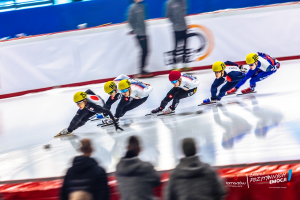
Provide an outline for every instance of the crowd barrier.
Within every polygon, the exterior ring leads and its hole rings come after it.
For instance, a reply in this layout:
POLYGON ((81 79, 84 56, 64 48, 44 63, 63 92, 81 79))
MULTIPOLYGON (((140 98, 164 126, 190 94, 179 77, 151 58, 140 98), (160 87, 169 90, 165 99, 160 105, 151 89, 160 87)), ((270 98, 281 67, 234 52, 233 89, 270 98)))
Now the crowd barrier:
MULTIPOLYGON (((252 165, 245 167, 239 167, 221 168, 217 170, 228 192, 225 200, 264 200, 285 199, 294 200, 299 199, 300 177, 300 163, 295 163, 293 164, 263 165, 252 165)), ((10 184, 4 184, 0 185, 0 193, 4 200, 59 200, 59 193, 62 183, 62 179, 57 180, 34 182, 29 182, 10 184)), ((158 199, 163 199, 163 190, 169 179, 170 172, 161 173, 161 185, 153 190, 153 192, 158 199)), ((114 176, 109 176, 109 181, 111 200, 121 200, 118 192, 117 183, 114 176)))
MULTIPOLYGON (((0 12, 0 19, 2 19, 0 25, 0 38, 9 36, 14 38, 16 34, 25 33, 30 35, 34 35, 72 30, 77 29, 77 25, 84 23, 87 23, 88 27, 92 27, 111 22, 114 23, 121 23, 126 21, 125 13, 128 7, 133 0, 94 0, 90 1, 87 1, 40 7, 16 10, 4 12, 0 12)), ((297 0, 291 0, 287 1, 283 0, 263 0, 241 1, 232 0, 224 1, 220 0, 210 1, 188 0, 188 14, 192 14, 216 11, 216 10, 227 9, 251 7, 265 5, 275 4, 287 2, 297 2, 297 0)), ((147 4, 147 19, 160 18, 164 17, 165 0, 144 0, 147 4)))
MULTIPOLYGON (((52 34, 4 42, 0 42, 0 98, 3 98, 60 87, 76 85, 82 85, 109 80, 121 74, 133 75, 138 73, 139 59, 138 55, 140 50, 135 37, 127 34, 130 30, 127 24, 122 24, 104 27, 52 34)), ((187 17, 188 27, 188 48, 187 52, 189 67, 195 67, 194 69, 208 68, 217 60, 243 61, 249 52, 265 52, 277 58, 299 58, 300 46, 300 38, 298 34, 300 30, 300 3, 291 5, 281 6, 275 10, 267 10, 263 8, 253 8, 250 13, 249 10, 227 11, 216 13, 199 14, 187 17)), ((146 70, 160 74, 168 72, 172 67, 173 33, 171 25, 167 19, 147 21, 147 28, 149 36, 149 55, 146 70)))

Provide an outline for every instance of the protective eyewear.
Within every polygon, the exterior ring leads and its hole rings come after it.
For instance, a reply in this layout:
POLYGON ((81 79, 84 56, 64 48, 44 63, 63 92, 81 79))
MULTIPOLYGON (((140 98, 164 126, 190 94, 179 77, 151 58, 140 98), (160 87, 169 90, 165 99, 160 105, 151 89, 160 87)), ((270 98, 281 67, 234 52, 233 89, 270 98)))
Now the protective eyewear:
POLYGON ((75 103, 78 105, 81 104, 84 100, 81 101, 75 103))
POLYGON ((129 88, 126 89, 122 90, 121 89, 121 93, 125 93, 125 92, 129 91, 129 88))
POLYGON ((253 66, 255 63, 251 64, 249 64, 249 66, 253 66))
POLYGON ((174 80, 176 81, 171 81, 172 84, 174 84, 178 82, 178 80, 174 80))
POLYGON ((107 94, 112 94, 115 90, 113 90, 109 93, 107 94))

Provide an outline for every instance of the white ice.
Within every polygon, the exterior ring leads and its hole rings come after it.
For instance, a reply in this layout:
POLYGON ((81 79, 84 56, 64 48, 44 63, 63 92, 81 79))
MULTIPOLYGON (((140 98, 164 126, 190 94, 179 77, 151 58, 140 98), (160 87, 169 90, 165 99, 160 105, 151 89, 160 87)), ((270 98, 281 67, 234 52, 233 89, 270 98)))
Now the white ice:
MULTIPOLYGON (((157 170, 167 170, 172 169, 183 155, 180 149, 180 142, 183 138, 192 137, 196 139, 199 147, 198 155, 202 161, 207 162, 214 166, 300 159, 300 109, 299 105, 300 97, 300 60, 282 62, 281 68, 274 74, 265 80, 257 83, 257 93, 241 96, 228 96, 223 98, 219 106, 209 105, 197 107, 203 100, 210 97, 210 87, 214 79, 214 73, 210 70, 191 72, 201 81, 195 96, 181 100, 174 116, 145 117, 151 110, 159 106, 160 102, 172 86, 165 75, 149 79, 142 79, 142 81, 150 84, 155 88, 146 102, 135 110, 127 112, 121 123, 133 121, 131 124, 123 125, 124 132, 116 133, 113 127, 104 129, 96 126, 98 122, 87 122, 86 125, 76 130, 73 137, 55 139, 52 137, 64 128, 68 127, 70 121, 78 109, 72 100, 75 92, 91 89, 106 100, 109 96, 103 92, 103 84, 97 84, 79 87, 56 89, 49 91, 0 100, 0 181, 62 176, 70 165, 73 157, 78 155, 79 140, 83 138, 91 138, 95 149, 93 155, 108 172, 113 172, 119 159, 124 156, 127 138, 132 135, 136 135, 141 138, 143 147, 140 158, 154 164, 157 170), (50 144, 51 149, 44 149, 45 144, 50 144)), ((248 81, 241 89, 249 87, 248 81)), ((111 108, 114 113, 117 103, 111 108)))

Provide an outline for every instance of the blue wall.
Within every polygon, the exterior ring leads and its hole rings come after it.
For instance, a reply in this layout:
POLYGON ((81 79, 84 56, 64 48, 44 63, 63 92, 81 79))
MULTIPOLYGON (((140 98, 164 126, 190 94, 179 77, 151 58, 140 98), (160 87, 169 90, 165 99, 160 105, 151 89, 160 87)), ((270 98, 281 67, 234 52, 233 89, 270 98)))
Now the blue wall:
MULTIPOLYGON (((56 5, 19 10, 4 12, 0 12, 0 38, 9 36, 14 37, 16 34, 23 33, 30 35, 42 34, 76 29, 78 24, 88 23, 88 27, 91 27, 111 22, 114 23, 119 23, 124 22, 125 16, 125 12, 131 1, 132 0, 94 0, 92 1, 88 1, 56 5)), ((224 0, 188 0, 189 9, 188 10, 188 14, 193 14, 231 8, 239 8, 289 2, 296 2, 297 0, 292 1, 276 0, 254 0, 250 1, 234 0, 222 1, 224 0)), ((145 0, 147 4, 147 18, 158 18, 163 17, 163 13, 165 0, 145 0)))

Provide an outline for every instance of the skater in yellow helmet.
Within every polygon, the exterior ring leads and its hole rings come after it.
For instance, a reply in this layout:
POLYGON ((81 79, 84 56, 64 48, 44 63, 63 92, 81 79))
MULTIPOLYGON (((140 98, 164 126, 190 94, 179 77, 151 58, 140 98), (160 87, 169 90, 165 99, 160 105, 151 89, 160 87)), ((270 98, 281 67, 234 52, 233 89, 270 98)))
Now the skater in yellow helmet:
MULTIPOLYGON (((96 95, 93 91, 88 89, 86 92, 81 91, 76 93, 75 94, 73 99, 76 104, 79 108, 79 109, 74 117, 71 122, 68 128, 64 129, 54 137, 57 137, 71 135, 73 131, 82 126, 92 117, 97 113, 106 113, 113 118, 112 114, 109 110, 104 107, 105 105, 104 101, 102 99, 99 95, 96 95)), ((116 130, 123 130, 123 129, 119 127, 119 126, 114 119, 113 122, 116 128, 116 130)))
POLYGON ((237 86, 228 92, 228 94, 234 94, 250 77, 250 87, 241 91, 244 94, 251 93, 255 92, 256 83, 265 79, 276 72, 279 67, 280 69, 280 64, 278 60, 277 59, 272 57, 267 54, 258 52, 259 53, 249 53, 246 57, 246 62, 249 66, 250 69, 243 80, 239 82, 237 86))
MULTIPOLYGON (((139 106, 147 100, 150 93, 153 89, 149 84, 143 83, 134 79, 132 79, 129 77, 123 74, 122 74, 112 81, 109 81, 105 83, 104 88, 105 92, 109 94, 110 96, 106 103, 105 107, 110 110, 113 103, 120 99, 120 101, 117 107, 115 115, 115 119, 118 121, 120 117, 124 116, 124 114, 128 111, 133 109, 139 106)), ((111 124, 112 122, 111 118, 107 118, 103 120, 104 125, 105 124, 111 124)))
POLYGON ((214 81, 211 87, 211 98, 203 100, 203 103, 199 105, 201 105, 213 103, 219 100, 224 96, 225 96, 226 92, 236 86, 245 76, 245 70, 242 66, 230 61, 223 62, 221 61, 217 61, 213 64, 212 69, 215 74, 216 79, 214 81), (226 81, 228 82, 225 85, 224 84, 217 95, 218 87, 220 86, 226 81))

